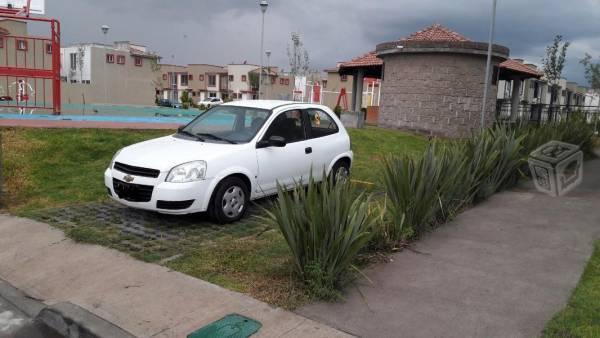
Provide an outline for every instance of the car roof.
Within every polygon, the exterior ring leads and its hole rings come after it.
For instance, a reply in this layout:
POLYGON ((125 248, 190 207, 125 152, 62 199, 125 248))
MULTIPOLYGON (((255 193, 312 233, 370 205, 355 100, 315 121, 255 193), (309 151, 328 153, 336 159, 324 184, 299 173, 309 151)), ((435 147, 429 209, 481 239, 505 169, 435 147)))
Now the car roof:
POLYGON ((241 100, 237 101, 232 101, 223 105, 240 106, 245 107, 262 109, 271 110, 282 106, 296 104, 305 104, 307 103, 293 101, 277 100, 241 100))

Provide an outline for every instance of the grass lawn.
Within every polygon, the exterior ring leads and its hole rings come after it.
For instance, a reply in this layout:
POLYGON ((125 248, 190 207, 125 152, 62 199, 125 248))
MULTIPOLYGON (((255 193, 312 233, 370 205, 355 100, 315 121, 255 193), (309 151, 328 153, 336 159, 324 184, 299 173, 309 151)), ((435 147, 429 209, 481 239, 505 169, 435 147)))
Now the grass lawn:
POLYGON ((547 325, 543 333, 543 337, 600 337, 600 241, 596 241, 594 252, 576 288, 570 298, 567 307, 557 314, 547 325))
MULTIPOLYGON (((181 245, 173 246, 168 250, 155 243, 141 243, 142 249, 134 249, 121 243, 133 241, 131 234, 123 234, 119 228, 107 228, 93 220, 81 216, 81 212, 71 220, 74 227, 57 225, 43 218, 46 214, 63 214, 66 208, 83 209, 78 206, 95 202, 105 202, 107 198, 103 182, 103 173, 111 158, 119 148, 136 142, 169 134, 169 131, 151 131, 68 129, 37 129, 1 128, 4 192, 3 209, 9 213, 37 218, 64 229, 68 236, 76 240, 104 245, 127 252, 140 259, 153 262, 160 262, 165 252, 173 253, 171 249, 179 249, 182 255, 176 259, 161 263, 171 268, 234 290, 247 293, 258 299, 287 308, 292 308, 308 301, 306 294, 292 276, 289 251, 278 230, 264 230, 255 218, 249 217, 239 222, 226 226, 226 231, 219 230, 200 217, 196 220, 188 218, 172 227, 172 218, 162 226, 186 238, 181 245)), ((377 183, 380 169, 378 160, 387 153, 407 153, 416 154, 425 150, 427 139, 402 132, 370 127, 362 130, 350 130, 355 159, 352 176, 355 180, 377 183)), ((163 218, 149 215, 157 223, 162 222, 163 218)))

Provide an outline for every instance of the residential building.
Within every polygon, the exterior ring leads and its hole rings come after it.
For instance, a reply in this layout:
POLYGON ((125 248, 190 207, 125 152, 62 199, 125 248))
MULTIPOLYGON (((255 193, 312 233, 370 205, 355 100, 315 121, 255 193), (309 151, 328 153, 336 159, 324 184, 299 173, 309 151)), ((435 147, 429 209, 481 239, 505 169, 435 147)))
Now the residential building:
POLYGON ((107 45, 96 43, 80 43, 61 48, 62 102, 68 104, 98 103, 132 105, 153 105, 155 101, 155 94, 159 56, 148 51, 146 47, 126 41, 118 41, 111 45, 107 45))

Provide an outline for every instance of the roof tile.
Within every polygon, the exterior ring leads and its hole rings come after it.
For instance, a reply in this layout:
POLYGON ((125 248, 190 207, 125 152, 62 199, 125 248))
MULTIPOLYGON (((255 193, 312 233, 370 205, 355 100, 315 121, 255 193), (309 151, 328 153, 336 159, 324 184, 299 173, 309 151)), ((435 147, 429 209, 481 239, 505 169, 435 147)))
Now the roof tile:
POLYGON ((542 73, 535 69, 531 67, 513 59, 507 59, 507 60, 501 63, 500 63, 499 67, 502 68, 521 73, 523 73, 537 77, 543 76, 542 75, 542 73))
POLYGON ((464 41, 471 41, 471 40, 458 33, 451 30, 439 24, 435 24, 425 28, 414 33, 407 37, 399 40, 402 41, 464 41))

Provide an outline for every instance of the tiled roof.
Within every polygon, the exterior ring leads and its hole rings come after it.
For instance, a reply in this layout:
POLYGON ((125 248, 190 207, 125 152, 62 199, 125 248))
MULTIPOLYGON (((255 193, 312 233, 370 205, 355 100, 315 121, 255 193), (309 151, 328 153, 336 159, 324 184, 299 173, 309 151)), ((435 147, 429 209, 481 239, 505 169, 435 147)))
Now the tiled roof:
POLYGON ((377 57, 374 51, 373 51, 353 59, 350 61, 342 63, 339 67, 362 67, 375 66, 379 66, 383 65, 383 60, 377 57))
POLYGON ((500 68, 507 69, 515 72, 524 73, 530 75, 534 77, 538 77, 542 76, 542 73, 531 67, 513 59, 507 59, 507 60, 499 64, 500 68))
POLYGON ((464 41, 471 41, 471 40, 458 33, 451 30, 439 24, 435 24, 425 28, 412 34, 409 36, 400 40, 401 41, 464 41))

